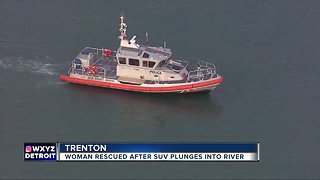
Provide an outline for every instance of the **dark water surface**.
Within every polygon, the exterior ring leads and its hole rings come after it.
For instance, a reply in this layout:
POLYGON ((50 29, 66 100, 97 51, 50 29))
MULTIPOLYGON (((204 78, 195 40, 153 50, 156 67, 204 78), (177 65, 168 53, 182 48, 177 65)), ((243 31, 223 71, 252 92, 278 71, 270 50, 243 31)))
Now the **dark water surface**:
POLYGON ((320 1, 295 1, 291 0, 269 1, 136 1, 42 1, 0 1, 0 133, 1 141, 0 178, 162 178, 293 178, 320 178, 320 153, 320 92, 320 1), (117 48, 119 43, 117 38, 119 15, 125 13, 129 36, 137 35, 137 43, 145 44, 144 32, 149 33, 149 44, 161 46, 164 40, 173 51, 174 57, 195 62, 200 59, 215 63, 218 71, 225 78, 225 82, 217 88, 213 95, 155 95, 135 93, 67 84, 58 80, 58 75, 66 71, 75 55, 85 46, 117 48), (27 163, 23 161, 23 145, 25 141, 38 142, 74 141, 91 142, 245 142, 259 141, 261 145, 261 162, 85 162, 70 162, 66 163, 40 162, 27 163))

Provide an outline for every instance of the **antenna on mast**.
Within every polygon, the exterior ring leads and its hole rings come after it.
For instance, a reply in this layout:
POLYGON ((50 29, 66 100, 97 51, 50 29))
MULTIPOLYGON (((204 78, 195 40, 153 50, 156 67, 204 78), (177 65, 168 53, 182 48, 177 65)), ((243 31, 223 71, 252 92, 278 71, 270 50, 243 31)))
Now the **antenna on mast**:
POLYGON ((146 35, 146 41, 148 46, 148 32, 146 32, 145 37, 146 35))
POLYGON ((120 26, 119 30, 120 32, 119 39, 123 40, 126 36, 126 30, 127 26, 124 22, 124 16, 120 16, 120 26))

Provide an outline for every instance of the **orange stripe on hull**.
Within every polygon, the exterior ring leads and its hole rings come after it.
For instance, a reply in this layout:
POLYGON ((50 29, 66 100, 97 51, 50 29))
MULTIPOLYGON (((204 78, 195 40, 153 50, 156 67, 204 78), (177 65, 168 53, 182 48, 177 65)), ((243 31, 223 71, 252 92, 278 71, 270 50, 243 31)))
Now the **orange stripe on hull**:
POLYGON ((130 91, 143 92, 158 93, 179 92, 187 93, 190 92, 197 92, 197 89, 218 85, 223 82, 223 78, 221 75, 219 78, 203 82, 198 82, 198 83, 182 85, 173 86, 167 87, 169 86, 159 87, 145 87, 137 85, 124 84, 120 84, 109 82, 104 82, 86 79, 75 78, 64 75, 60 75, 60 79, 67 82, 86 85, 102 87, 107 88, 117 89, 130 91))

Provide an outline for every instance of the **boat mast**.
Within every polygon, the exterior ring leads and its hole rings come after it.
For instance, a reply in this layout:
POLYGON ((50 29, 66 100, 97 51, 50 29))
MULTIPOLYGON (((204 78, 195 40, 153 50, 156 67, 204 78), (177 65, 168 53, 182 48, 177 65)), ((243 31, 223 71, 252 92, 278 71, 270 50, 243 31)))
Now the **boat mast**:
POLYGON ((117 37, 121 40, 123 40, 126 36, 126 30, 127 26, 124 22, 124 16, 120 16, 120 27, 119 32, 120 30, 120 35, 117 37))
POLYGON ((136 36, 132 36, 134 37, 129 41, 126 37, 127 37, 126 32, 127 25, 124 22, 124 16, 120 16, 120 29, 119 27, 120 35, 118 37, 120 40, 120 46, 122 47, 126 47, 138 49, 139 47, 139 46, 136 42, 135 40, 136 36))

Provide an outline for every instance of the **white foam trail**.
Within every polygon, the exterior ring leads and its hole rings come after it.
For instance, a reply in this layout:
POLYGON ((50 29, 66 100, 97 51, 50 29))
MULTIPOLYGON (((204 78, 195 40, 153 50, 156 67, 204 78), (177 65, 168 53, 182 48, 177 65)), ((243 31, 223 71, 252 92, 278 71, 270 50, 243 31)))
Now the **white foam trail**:
POLYGON ((28 72, 44 74, 51 75, 56 75, 58 74, 55 69, 55 65, 51 64, 48 62, 41 62, 45 60, 32 60, 24 59, 21 57, 7 57, 0 59, 0 68, 6 69, 9 70, 24 72, 28 72))

